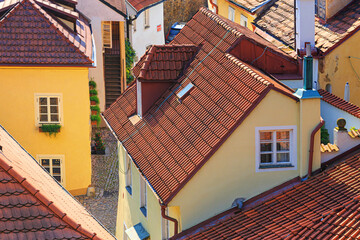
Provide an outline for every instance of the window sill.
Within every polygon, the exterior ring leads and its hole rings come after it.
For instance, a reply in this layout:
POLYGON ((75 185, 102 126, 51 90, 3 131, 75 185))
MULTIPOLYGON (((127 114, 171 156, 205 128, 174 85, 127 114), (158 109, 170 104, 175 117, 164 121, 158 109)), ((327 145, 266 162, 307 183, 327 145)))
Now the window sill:
POLYGON ((132 188, 129 186, 127 186, 125 187, 129 194, 132 195, 132 188))
POLYGON ((284 168, 295 167, 291 164, 267 164, 265 165, 261 165, 260 164, 259 169, 264 169, 279 168, 284 168))
POLYGON ((145 217, 147 217, 147 211, 146 207, 141 207, 140 210, 145 217))
POLYGON ((146 25, 145 27, 144 25, 144 29, 146 29, 150 28, 150 25, 146 25))

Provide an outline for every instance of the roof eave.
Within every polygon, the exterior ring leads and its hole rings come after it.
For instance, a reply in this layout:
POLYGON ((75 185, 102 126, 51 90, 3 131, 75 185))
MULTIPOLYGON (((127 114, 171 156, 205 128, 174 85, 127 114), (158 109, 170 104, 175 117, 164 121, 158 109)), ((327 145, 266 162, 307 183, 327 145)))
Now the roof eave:
POLYGON ((111 9, 118 13, 125 18, 127 18, 127 14, 125 13, 124 13, 107 2, 103 0, 99 0, 99 1, 111 9))

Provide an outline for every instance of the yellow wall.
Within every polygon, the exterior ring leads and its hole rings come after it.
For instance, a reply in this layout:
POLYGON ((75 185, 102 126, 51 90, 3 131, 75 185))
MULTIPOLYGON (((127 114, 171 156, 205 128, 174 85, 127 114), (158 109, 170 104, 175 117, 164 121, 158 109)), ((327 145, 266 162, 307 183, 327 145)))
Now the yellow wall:
MULTIPOLYGON (((308 156, 310 133, 319 122, 320 110, 320 99, 314 99, 305 100, 304 104, 294 100, 275 91, 271 91, 207 162, 174 198, 169 204, 169 216, 178 219, 180 232, 230 208, 233 201, 237 198, 243 197, 248 199, 300 175, 301 170, 307 171, 307 161, 301 161, 302 156, 308 156), (276 169, 264 172, 256 172, 255 127, 290 126, 296 124, 297 138, 297 167, 293 170, 284 170, 276 169), (300 107, 301 103, 304 111, 307 107, 307 115, 301 114, 300 107), (301 135, 307 141, 300 141, 301 130, 301 135), (306 117, 301 125, 301 117, 306 117), (301 166, 302 162, 306 166, 301 166)), ((139 210, 138 181, 138 172, 134 170, 133 164, 133 182, 135 190, 133 199, 129 198, 129 194, 124 189, 124 185, 120 184, 119 206, 125 206, 118 209, 118 216, 121 216, 117 223, 117 231, 122 230, 124 218, 127 223, 135 224, 140 221, 147 227, 152 239, 160 239, 161 229, 159 219, 161 219, 159 203, 155 196, 151 196, 155 214, 153 220, 149 214, 148 220, 144 220, 139 210), (147 222, 151 218, 151 223, 147 222), (131 210, 131 216, 128 215, 131 210)), ((314 157, 317 162, 313 166, 320 167, 320 157, 314 157)), ((173 232, 173 224, 170 224, 171 235, 173 232)), ((320 142, 319 134, 314 142, 320 142)), ((122 240, 122 235, 117 232, 117 236, 122 240)), ((124 182, 122 174, 119 181, 124 182)), ((123 168, 123 160, 119 159, 123 168)), ((314 149, 320 149, 317 144, 314 149)))
POLYGON ((320 88, 325 89, 327 84, 331 84, 332 88, 332 93, 344 99, 344 91, 346 82, 349 82, 350 88, 350 101, 356 105, 360 105, 360 98, 358 94, 360 90, 360 32, 355 33, 355 34, 340 45, 322 59, 319 60, 319 80, 320 88), (352 63, 355 71, 351 68, 350 59, 352 63), (353 58, 349 59, 349 56, 355 57, 359 58, 359 59, 353 58))
POLYGON ((117 214, 116 235, 117 239, 123 239, 124 229, 124 222, 127 228, 132 227, 140 222, 141 222, 143 226, 150 234, 151 239, 157 240, 161 240, 161 210, 160 205, 158 200, 147 183, 147 216, 146 218, 140 210, 140 174, 137 170, 133 162, 131 163, 132 181, 132 194, 131 196, 125 187, 125 177, 124 173, 125 171, 124 160, 125 152, 122 146, 120 145, 118 146, 119 152, 119 189, 118 210, 117 214))
POLYGON ((35 67, 30 68, 10 67, 0 67, 0 107, 1 111, 0 118, 0 124, 35 158, 39 155, 64 155, 65 165, 65 184, 67 189, 74 194, 84 194, 91 181, 90 131, 90 124, 89 120, 90 110, 88 80, 88 68, 73 68, 59 67, 55 68, 35 67), (49 136, 45 133, 40 133, 35 121, 35 93, 62 94, 63 123, 61 128, 61 132, 54 136, 49 136))
MULTIPOLYGON (((251 30, 253 31, 252 23, 256 16, 241 8, 231 3, 226 0, 219 0, 217 1, 218 9, 218 14, 228 19, 229 13, 229 6, 230 6, 235 9, 235 22, 239 24, 240 24, 240 22, 241 14, 247 17, 248 19, 247 27, 251 30)), ((211 9, 211 5, 209 1, 208 4, 210 7, 211 9)))

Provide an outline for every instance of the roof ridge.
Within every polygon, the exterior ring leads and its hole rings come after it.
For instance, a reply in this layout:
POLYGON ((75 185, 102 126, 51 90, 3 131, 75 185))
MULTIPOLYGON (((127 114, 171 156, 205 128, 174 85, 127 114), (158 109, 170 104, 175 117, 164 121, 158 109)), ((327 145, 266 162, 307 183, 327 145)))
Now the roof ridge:
POLYGON ((224 21, 218 16, 214 13, 208 9, 204 7, 201 7, 199 11, 210 18, 211 19, 220 25, 220 26, 229 31, 238 37, 242 36, 243 34, 234 28, 229 25, 229 24, 224 21))
POLYGON ((265 85, 268 86, 273 85, 273 84, 257 73, 250 67, 234 56, 228 53, 225 53, 225 56, 235 64, 237 65, 247 72, 255 79, 259 81, 265 85))
POLYGON ((146 74, 149 69, 152 59, 158 48, 158 45, 152 45, 149 50, 145 53, 145 58, 146 56, 144 63, 143 63, 138 76, 139 79, 144 78, 145 78, 146 74))
POLYGON ((0 156, 0 167, 2 168, 13 178, 33 196, 43 204, 46 208, 52 212, 63 221, 75 230, 82 234, 91 239, 96 239, 96 233, 91 233, 87 230, 81 227, 81 224, 77 224, 76 221, 69 217, 68 217, 66 213, 62 211, 51 201, 30 183, 28 182, 26 178, 22 177, 15 169, 4 160, 2 156, 0 156))

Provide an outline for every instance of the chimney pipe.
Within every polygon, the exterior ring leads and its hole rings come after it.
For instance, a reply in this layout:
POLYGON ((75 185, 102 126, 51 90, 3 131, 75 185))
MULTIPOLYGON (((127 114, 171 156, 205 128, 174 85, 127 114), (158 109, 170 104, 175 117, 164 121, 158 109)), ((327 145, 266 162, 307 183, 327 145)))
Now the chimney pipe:
POLYGON ((304 63, 303 69, 304 85, 304 89, 307 90, 312 90, 313 88, 313 58, 311 55, 311 46, 308 42, 308 44, 306 44, 306 55, 303 59, 304 63))
POLYGON ((349 102, 350 100, 350 94, 349 83, 347 82, 345 86, 344 96, 344 100, 349 102))
POLYGON ((296 49, 299 50, 304 47, 307 42, 309 42, 314 48, 315 44, 315 1, 313 0, 296 0, 295 4, 296 16, 295 25, 296 23, 296 49))

